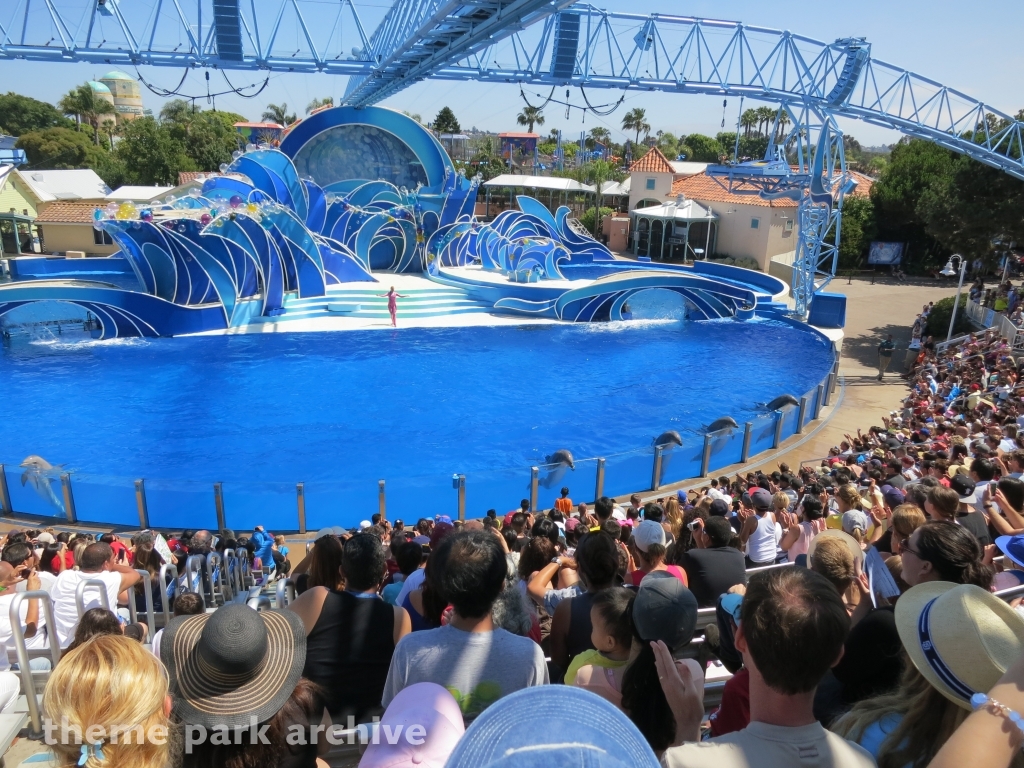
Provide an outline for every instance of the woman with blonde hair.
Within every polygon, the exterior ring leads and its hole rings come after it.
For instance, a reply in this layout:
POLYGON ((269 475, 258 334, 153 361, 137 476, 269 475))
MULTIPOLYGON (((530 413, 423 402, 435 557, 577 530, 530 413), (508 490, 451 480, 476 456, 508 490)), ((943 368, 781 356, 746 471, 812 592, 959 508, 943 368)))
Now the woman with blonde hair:
POLYGON ((671 534, 675 540, 679 539, 681 535, 683 526, 683 515, 678 498, 675 496, 670 496, 664 504, 665 516, 663 524, 667 532, 671 534))
POLYGON ((172 764, 173 737, 170 732, 168 719, 171 707, 166 673, 160 661, 137 642, 121 636, 102 635, 93 638, 63 657, 48 681, 43 698, 44 715, 51 723, 62 724, 66 718, 68 739, 50 745, 59 768, 166 768, 172 764))
POLYGON ((871 526, 871 520, 866 510, 867 506, 863 500, 856 486, 851 483, 839 487, 836 492, 836 497, 839 508, 839 516, 842 530, 856 539, 863 549, 867 534, 871 526))
MULTIPOLYGON (((860 744, 876 758, 879 768, 924 768, 976 706, 991 706, 986 694, 1024 653, 1024 619, 1004 602, 979 586, 931 581, 914 587, 901 597, 895 608, 896 626, 909 660, 897 690, 862 701, 832 727, 833 731, 860 744)), ((1011 765, 1024 768, 1024 758, 1018 750, 1011 765)))

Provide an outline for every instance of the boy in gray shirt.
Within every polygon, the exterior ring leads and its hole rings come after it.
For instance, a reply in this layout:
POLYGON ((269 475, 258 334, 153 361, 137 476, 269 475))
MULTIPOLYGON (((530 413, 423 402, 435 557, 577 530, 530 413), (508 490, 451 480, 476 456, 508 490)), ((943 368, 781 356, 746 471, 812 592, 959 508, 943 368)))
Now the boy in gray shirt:
POLYGON ((448 689, 457 700, 466 721, 471 720, 497 699, 526 687, 549 683, 543 652, 533 640, 515 635, 494 626, 490 609, 504 585, 507 569, 505 553, 495 533, 488 531, 471 531, 447 537, 431 558, 431 579, 453 607, 453 614, 448 626, 411 633, 400 640, 393 655, 382 699, 385 708, 404 687, 421 682, 433 682, 448 689))

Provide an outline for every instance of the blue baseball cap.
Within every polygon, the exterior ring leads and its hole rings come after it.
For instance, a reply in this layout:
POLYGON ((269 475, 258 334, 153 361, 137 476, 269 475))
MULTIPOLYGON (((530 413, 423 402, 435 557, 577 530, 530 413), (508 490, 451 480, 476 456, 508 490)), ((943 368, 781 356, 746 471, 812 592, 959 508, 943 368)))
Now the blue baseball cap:
POLYGON ((435 518, 435 523, 441 523, 452 524, 452 521, 449 515, 436 515, 435 518))
POLYGON ((587 766, 591 768, 661 768, 658 761, 643 735, 621 710, 596 694, 574 686, 544 685, 523 689, 500 699, 489 707, 471 724, 446 763, 446 768, 547 768, 565 765, 587 766))
POLYGON ((731 616, 738 626, 741 618, 741 611, 743 595, 732 593, 722 594, 720 600, 720 604, 724 611, 731 616))
POLYGON ((1017 534, 1019 535, 997 537, 994 542, 1000 551, 1015 564, 1024 568, 1024 534, 1017 534))

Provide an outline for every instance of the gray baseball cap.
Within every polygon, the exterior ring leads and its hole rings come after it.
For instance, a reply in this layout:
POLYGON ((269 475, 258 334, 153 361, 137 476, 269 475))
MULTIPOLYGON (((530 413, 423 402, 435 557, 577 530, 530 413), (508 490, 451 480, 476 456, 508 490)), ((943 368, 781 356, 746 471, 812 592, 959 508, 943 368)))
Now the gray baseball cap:
POLYGON ((633 604, 632 613, 633 622, 642 639, 649 642, 662 640, 673 652, 689 643, 696 629, 698 605, 696 598, 676 577, 666 571, 655 571, 644 577, 633 604))

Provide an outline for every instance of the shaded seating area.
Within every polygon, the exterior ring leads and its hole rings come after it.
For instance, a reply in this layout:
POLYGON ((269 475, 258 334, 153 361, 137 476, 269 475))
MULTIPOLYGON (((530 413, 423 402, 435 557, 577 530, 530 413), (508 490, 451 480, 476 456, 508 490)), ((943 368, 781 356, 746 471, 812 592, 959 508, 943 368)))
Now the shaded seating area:
POLYGON ((680 195, 675 201, 634 209, 630 214, 633 220, 631 251, 638 256, 647 256, 656 261, 679 262, 699 260, 714 252, 719 218, 713 211, 680 195))

